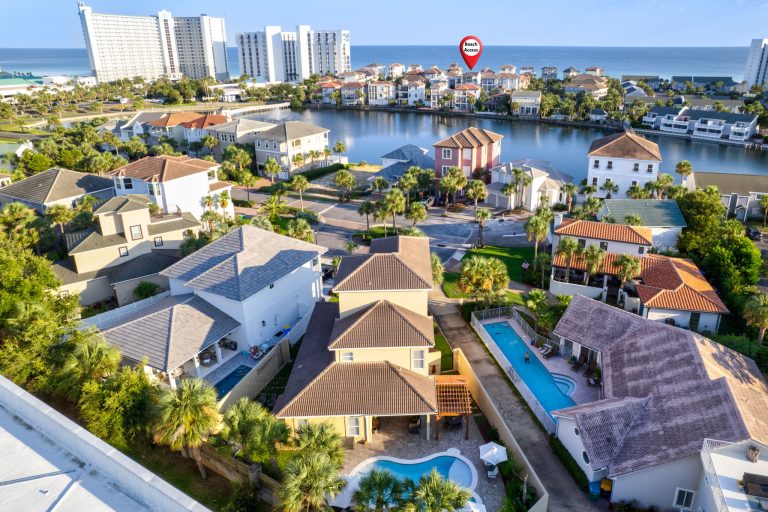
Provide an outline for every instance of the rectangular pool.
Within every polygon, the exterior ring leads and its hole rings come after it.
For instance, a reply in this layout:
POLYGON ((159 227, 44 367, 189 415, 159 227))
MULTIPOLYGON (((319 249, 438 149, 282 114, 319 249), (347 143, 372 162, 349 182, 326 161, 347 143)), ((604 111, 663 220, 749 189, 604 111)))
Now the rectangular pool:
POLYGON ((252 368, 245 365, 240 365, 227 375, 217 382, 215 383, 214 387, 216 388, 219 399, 223 398, 228 393, 229 393, 232 389, 252 368))
POLYGON ((576 405, 573 399, 563 392, 564 387, 562 382, 558 384, 556 380, 534 353, 537 348, 526 344, 507 321, 483 324, 483 326, 517 373, 547 412, 551 417, 551 411, 576 405), (524 356, 526 352, 530 355, 529 363, 525 363, 524 356))

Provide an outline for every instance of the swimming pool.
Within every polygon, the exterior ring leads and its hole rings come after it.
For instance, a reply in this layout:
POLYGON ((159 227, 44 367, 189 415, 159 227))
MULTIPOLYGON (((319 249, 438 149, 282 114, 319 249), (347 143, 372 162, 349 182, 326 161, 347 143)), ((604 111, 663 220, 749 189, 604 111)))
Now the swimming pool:
POLYGON ((389 471, 402 480, 409 479, 417 482, 421 476, 430 473, 434 468, 444 477, 469 490, 474 490, 477 483, 477 471, 469 460, 459 454, 457 450, 451 450, 434 454, 424 458, 411 460, 382 456, 370 458, 361 463, 351 472, 352 476, 365 474, 375 469, 389 471))
POLYGON ((569 395, 575 387, 575 382, 570 378, 560 375, 556 376, 550 373, 532 351, 537 349, 526 344, 508 322, 504 321, 482 325, 488 333, 517 373, 547 412, 551 417, 551 411, 576 405, 569 395), (527 352, 531 355, 527 364, 524 357, 527 352))
POLYGON ((223 397, 233 389, 234 387, 252 368, 245 365, 240 365, 222 379, 215 383, 214 388, 215 386, 219 398, 223 397))

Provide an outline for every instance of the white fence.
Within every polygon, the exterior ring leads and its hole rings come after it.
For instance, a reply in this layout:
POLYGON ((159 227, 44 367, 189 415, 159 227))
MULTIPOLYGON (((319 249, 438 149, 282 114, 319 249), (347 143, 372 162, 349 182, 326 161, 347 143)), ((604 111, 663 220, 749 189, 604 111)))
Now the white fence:
POLYGON ((717 507, 717 512, 727 512, 729 509, 725 500, 723 491, 719 483, 712 459, 712 451, 721 448, 732 445, 734 443, 709 439, 705 439, 703 445, 701 456, 706 476, 706 480, 709 484, 712 490, 712 494, 717 507))
POLYGON ((556 433, 556 423, 516 371, 510 362, 483 326, 481 320, 504 317, 514 320, 520 330, 529 338, 525 341, 534 340, 538 337, 549 342, 549 340, 539 336, 535 332, 520 316, 512 307, 506 307, 474 312, 471 315, 471 325, 480 338, 494 357, 510 378, 537 418, 549 433, 556 433))
POLYGON ((118 308, 81 320, 80 324, 81 330, 90 327, 95 327, 101 330, 107 329, 115 325, 125 318, 162 300, 170 295, 170 291, 166 291, 157 295, 140 301, 134 302, 118 308))

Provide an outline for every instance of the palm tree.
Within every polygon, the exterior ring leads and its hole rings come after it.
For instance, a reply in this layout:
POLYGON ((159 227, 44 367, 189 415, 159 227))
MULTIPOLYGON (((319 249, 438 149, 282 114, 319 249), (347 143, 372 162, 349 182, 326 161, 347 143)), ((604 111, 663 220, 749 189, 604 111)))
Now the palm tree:
POLYGON ((230 407, 226 411, 223 418, 224 423, 221 434, 223 439, 240 448, 245 446, 254 424, 264 416, 270 414, 258 402, 252 401, 245 397, 243 397, 230 407))
POLYGON ((641 270, 642 268, 640 259, 634 256, 627 254, 621 254, 616 260, 615 264, 618 268, 618 277, 620 278, 622 287, 623 288, 626 283, 641 274, 641 270))
POLYGON ((590 277, 596 274, 599 270, 605 257, 606 251, 598 246, 594 245, 591 245, 583 251, 583 257, 586 268, 584 285, 587 285, 590 277))
POLYGON ((370 511, 379 512, 383 512, 401 509, 405 497, 403 483, 388 470, 378 470, 374 469, 361 478, 358 484, 358 487, 353 494, 352 500, 355 505, 355 510, 362 512, 370 511))
POLYGON ((360 216, 365 215, 366 219, 366 231, 370 231, 370 215, 374 213, 374 204, 368 200, 364 200, 360 205, 357 211, 360 216))
POLYGON ((293 163, 296 168, 300 168, 303 164, 304 162, 304 158, 303 154, 299 153, 297 153, 293 155, 292 160, 293 163))
POLYGON ((59 235, 63 235, 63 226, 73 218, 74 214, 73 210, 65 205, 61 204, 53 204, 45 209, 45 217, 50 223, 55 225, 58 229, 59 235))
MULTIPOLYGON (((344 153, 347 151, 347 147, 345 143, 342 141, 337 141, 333 148, 333 153, 337 154, 339 157, 344 153)), ((339 160, 340 162, 340 157, 339 160)))
POLYGON ((514 209, 513 201, 513 197, 516 193, 517 188, 514 183, 505 183, 501 189, 501 193, 508 197, 508 208, 510 211, 514 209))
POLYGON ((488 195, 488 191, 484 183, 480 180, 475 180, 473 179, 468 182, 466 189, 466 193, 468 198, 474 201, 474 208, 476 215, 478 208, 478 200, 484 200, 488 195))
POLYGON ((628 198, 635 199, 643 199, 648 197, 649 195, 648 191, 636 184, 633 184, 627 189, 626 194, 628 198))
POLYGON ((293 176, 288 186, 293 190, 299 193, 300 197, 300 203, 302 213, 304 210, 303 195, 303 191, 307 189, 309 185, 309 181, 307 179, 305 175, 298 174, 293 176))
POLYGON ((87 194, 80 199, 78 203, 78 210, 82 211, 91 212, 93 211, 94 207, 99 201, 94 195, 87 194))
POLYGON ((259 210, 261 213, 266 214, 271 223, 275 223, 279 219, 280 215, 286 211, 287 207, 284 201, 278 195, 272 195, 265 200, 259 210))
POLYGON ((444 278, 444 266, 440 258, 435 252, 430 254, 430 260, 433 278, 433 282, 436 286, 440 286, 443 282, 444 278))
POLYGON ((391 189, 386 195, 383 201, 384 206, 388 213, 392 216, 393 230, 396 235, 397 233, 397 229, 396 218, 397 214, 402 214, 405 210, 405 198, 403 192, 398 189, 391 189))
POLYGON ((352 173, 345 169, 341 169, 334 175, 333 181, 337 188, 339 188, 341 197, 342 200, 351 198, 351 192, 357 184, 355 177, 352 173))
POLYGON ((251 225, 267 231, 274 231, 274 227, 270 220, 266 217, 261 215, 257 215, 251 218, 251 225))
POLYGON ((157 405, 158 413, 154 428, 156 440, 161 444, 167 445, 173 450, 180 450, 185 458, 191 452, 197 463, 198 468, 203 479, 207 477, 199 452, 199 447, 207 440, 208 436, 219 428, 222 418, 218 411, 217 396, 216 390, 209 384, 201 379, 181 379, 175 389, 168 387, 163 388, 160 392, 157 405))
POLYGON ((226 219, 226 209, 228 208, 230 201, 230 197, 229 192, 225 190, 218 195, 216 199, 216 203, 218 207, 222 209, 222 214, 226 219))
POLYGON ((660 173, 657 177, 658 189, 660 193, 662 198, 666 197, 666 192, 668 188, 672 186, 674 182, 674 178, 670 174, 664 173, 660 173))
POLYGON ((766 225, 766 220, 768 217, 768 195, 763 195, 759 202, 760 205, 764 212, 763 226, 765 229, 766 225))
POLYGON ((525 307, 533 313, 534 313, 536 321, 535 329, 538 330, 538 325, 539 319, 547 309, 547 295, 545 291, 541 289, 532 289, 527 295, 525 302, 525 307))
POLYGON ((416 202, 412 203, 405 213, 405 218, 412 221, 412 227, 416 227, 417 222, 421 222, 427 219, 427 208, 422 202, 416 202))
POLYGON ((389 212, 386 206, 383 201, 377 201, 374 205, 374 212, 373 210, 374 221, 377 222, 383 223, 384 237, 387 237, 387 226, 386 222, 389 216, 389 212))
POLYGON ((417 167, 413 166, 408 169, 401 177, 398 181, 398 187, 405 193, 406 199, 406 207, 410 205, 410 199, 411 191, 417 187, 418 183, 418 178, 417 180, 418 173, 421 169, 417 167))
POLYGON ((454 204, 456 201, 456 193, 457 193, 465 188, 468 182, 468 180, 464 173, 464 171, 457 167, 451 167, 446 171, 448 175, 452 176, 454 180, 454 204))
POLYGON ((578 256, 582 249, 574 238, 562 237, 560 240, 556 249, 556 254, 565 258, 566 260, 566 283, 569 283, 571 266, 573 257, 578 256))
POLYGON ((611 195, 618 193, 619 189, 618 185, 611 181, 606 180, 606 181, 601 187, 600 185, 600 190, 606 193, 606 198, 609 199, 613 196, 611 195))
POLYGON ((442 216, 447 216, 448 211, 450 203, 450 194, 455 192, 456 188, 457 190, 456 180, 453 176, 448 174, 444 174, 440 180, 439 185, 441 192, 443 192, 445 196, 445 210, 442 216))
POLYGON ((462 261, 461 270, 461 274, 458 283, 459 289, 470 296, 475 298, 479 298, 497 295, 507 288, 509 281, 508 271, 506 266, 502 261, 497 258, 484 257, 478 256, 472 256, 462 261))
POLYGON ((372 181, 371 185, 373 189, 379 193, 379 199, 383 198, 383 191, 389 188, 389 184, 387 180, 382 176, 376 176, 372 181))
POLYGON ((207 135, 201 138, 201 142, 203 146, 208 150, 209 154, 212 154, 214 149, 218 144, 218 139, 211 135, 207 135))
POLYGON ((295 432, 293 443, 300 455, 307 455, 311 453, 322 453, 326 455, 334 462, 341 466, 344 461, 344 451, 341 438, 334 427, 330 423, 324 422, 322 423, 307 424, 298 428, 295 432))
POLYGON ((445 478, 434 468, 430 473, 422 476, 412 494, 410 500, 411 502, 409 510, 417 510, 421 512, 455 512, 463 508, 472 496, 471 493, 454 482, 445 478))
POLYGON ((569 182, 563 185, 561 189, 566 198, 567 209, 568 213, 571 213, 572 206, 573 202, 573 199, 578 192, 579 189, 577 185, 569 182))
POLYGON ((251 188, 256 184, 256 177, 249 171, 245 171, 240 177, 240 185, 246 188, 247 196, 247 200, 250 205, 250 196, 251 188))
POLYGON ((693 173, 693 167, 691 163, 687 160, 683 160, 677 163, 675 167, 675 172, 681 176, 681 180, 684 185, 686 184, 688 176, 693 173))
POLYGON ((591 196, 597 192, 597 187, 593 185, 587 185, 583 187, 582 188, 582 192, 587 198, 587 199, 591 198, 591 196))
POLYGON ((624 220, 624 224, 632 226, 641 226, 643 222, 642 217, 636 213, 625 215, 624 220))
POLYGON ((249 166, 252 163, 252 159, 249 153, 245 150, 235 145, 232 145, 227 147, 224 153, 224 159, 237 167, 239 172, 242 173, 245 167, 249 166))
POLYGON ((84 384, 89 381, 98 381, 114 373, 117 369, 121 359, 121 354, 116 347, 108 343, 95 331, 87 331, 73 335, 74 347, 66 356, 59 372, 57 387, 59 391, 72 401, 76 401, 84 384))
POLYGON ((313 452, 304 456, 294 457, 286 466, 284 472, 283 483, 279 491, 279 495, 283 511, 288 512, 318 512, 328 510, 327 496, 333 498, 341 492, 346 485, 346 481, 339 477, 340 466, 324 453, 313 452))
POLYGON ((313 242, 314 238, 314 233, 308 221, 302 218, 292 219, 287 223, 286 230, 286 235, 293 238, 307 242, 313 242))
POLYGON ((327 147, 325 147, 322 151, 323 157, 324 155, 326 166, 328 162, 328 160, 332 154, 332 151, 327 147))
POLYGON ((479 230, 478 231, 478 247, 484 247, 483 234, 485 223, 488 220, 492 217, 490 210, 486 208, 480 208, 476 210, 475 217, 478 223, 479 230))
POLYGON ((542 217, 538 215, 529 218, 525 226, 529 241, 534 240, 534 270, 536 270, 536 261, 538 258, 538 246, 541 241, 545 240, 549 230, 549 223, 542 217))
POLYGON ((761 345, 763 341, 766 330, 768 327, 768 295, 762 293, 751 296, 744 305, 744 317, 748 324, 753 325, 758 327, 758 335, 757 344, 761 345))
POLYGON ((264 166, 264 172, 268 177, 269 175, 272 185, 275 181, 275 177, 281 172, 281 168, 276 159, 270 156, 267 160, 264 166))

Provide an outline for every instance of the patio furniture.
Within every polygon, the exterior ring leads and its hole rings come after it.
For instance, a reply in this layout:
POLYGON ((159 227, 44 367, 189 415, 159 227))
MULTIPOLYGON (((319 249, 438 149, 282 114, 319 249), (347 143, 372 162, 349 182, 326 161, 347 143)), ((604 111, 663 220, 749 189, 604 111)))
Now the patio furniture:
POLYGON ((579 371, 586 361, 586 355, 582 354, 581 354, 578 359, 576 363, 571 367, 571 370, 575 372, 579 371))
POLYGON ((588 386, 594 387, 598 387, 602 384, 599 378, 592 377, 594 378, 588 378, 587 381, 588 386))
POLYGON ((446 429, 454 430, 462 428, 462 416, 449 416, 445 418, 444 425, 446 429))
POLYGON ((508 460, 507 449, 503 446, 494 442, 490 442, 479 447, 480 457, 486 464, 497 465, 500 463, 508 460))
POLYGON ((592 377, 594 374, 597 367, 597 363, 595 359, 589 363, 589 364, 583 375, 588 378, 592 377))
POLYGON ((212 355, 207 352, 200 355, 200 361, 202 365, 207 366, 208 366, 212 364, 212 355))
POLYGON ((408 429, 409 434, 419 434, 420 432, 421 421, 421 417, 416 416, 418 417, 412 417, 409 422, 408 429))
POLYGON ((558 349, 555 347, 550 347, 550 350, 545 354, 544 355, 545 359, 549 359, 558 353, 558 349))
POLYGON ((485 465, 486 472, 488 481, 492 481, 496 480, 499 474, 499 470, 497 466, 495 464, 491 464, 486 462, 485 465))
POLYGON ((372 420, 372 431, 374 434, 379 432, 380 431, 381 423, 381 418, 379 417, 374 417, 372 420))
POLYGON ((546 357, 548 353, 549 353, 552 351, 552 347, 550 345, 544 344, 539 349, 542 355, 543 355, 546 357))

